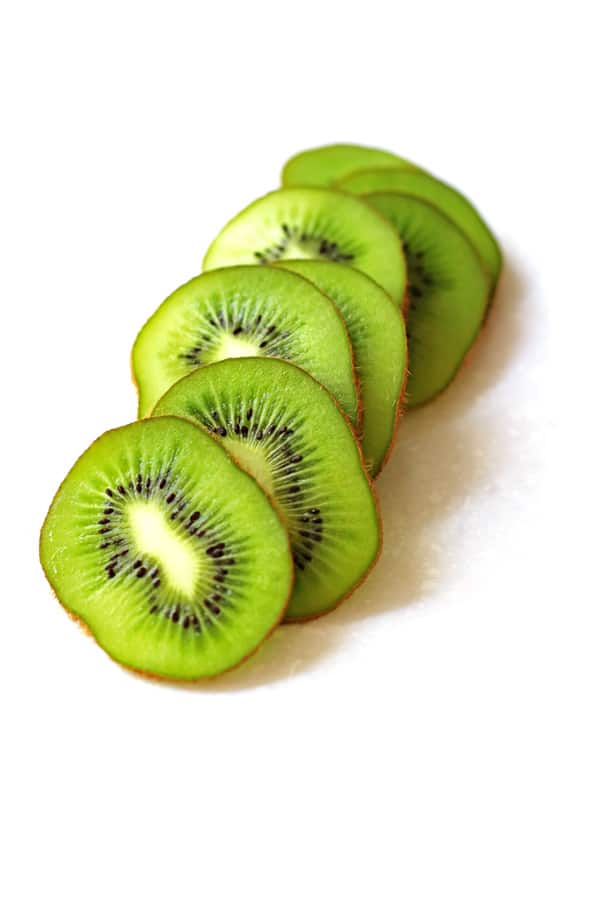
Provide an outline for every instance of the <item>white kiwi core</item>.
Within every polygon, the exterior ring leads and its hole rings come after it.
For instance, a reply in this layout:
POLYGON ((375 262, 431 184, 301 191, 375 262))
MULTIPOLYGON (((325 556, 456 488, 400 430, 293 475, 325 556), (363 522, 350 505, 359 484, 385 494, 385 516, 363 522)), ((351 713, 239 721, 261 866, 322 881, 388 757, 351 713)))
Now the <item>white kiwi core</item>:
POLYGON ((202 559, 190 540, 183 536, 166 518, 164 510, 154 502, 141 500, 128 504, 127 511, 133 540, 140 554, 156 559, 161 568, 161 572, 174 589, 190 599, 195 595, 200 574, 203 570, 202 559))

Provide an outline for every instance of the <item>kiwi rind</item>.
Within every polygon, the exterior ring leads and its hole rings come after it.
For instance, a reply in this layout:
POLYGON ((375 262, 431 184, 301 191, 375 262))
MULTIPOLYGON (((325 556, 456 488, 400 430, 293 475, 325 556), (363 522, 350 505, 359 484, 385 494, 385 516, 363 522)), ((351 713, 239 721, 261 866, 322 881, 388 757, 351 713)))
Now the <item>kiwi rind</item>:
POLYGON ((461 229, 479 254, 492 279, 492 291, 495 287, 502 267, 502 254, 498 243, 486 222, 468 198, 455 188, 426 172, 394 167, 382 167, 359 170, 341 179, 335 185, 341 189, 362 196, 376 193, 396 191, 405 195, 411 195, 427 201, 439 209, 461 229))
POLYGON ((160 306, 139 332, 132 350, 132 371, 139 394, 138 416, 146 417, 170 386, 199 366, 212 363, 211 341, 215 349, 225 340, 247 342, 244 353, 259 356, 274 356, 291 361, 305 369, 332 392, 356 428, 360 428, 360 402, 352 350, 345 323, 336 306, 312 283, 298 274, 270 267, 235 266, 210 271, 192 279, 172 293, 160 306))
MULTIPOLYGON (((191 681, 211 677, 236 666, 254 652, 280 622, 288 602, 293 581, 293 570, 288 537, 276 510, 252 478, 238 468, 215 440, 181 418, 167 417, 136 422, 104 433, 81 455, 63 481, 48 511, 40 536, 40 561, 53 591, 70 616, 78 621, 108 655, 125 667, 146 675, 178 681, 191 681), (116 578, 108 578, 98 563, 101 557, 95 518, 106 504, 116 505, 114 489, 109 500, 106 487, 123 474, 122 466, 149 458, 144 454, 157 450, 157 443, 172 455, 172 464, 193 475, 197 498, 204 495, 213 521, 230 519, 238 530, 238 547, 244 555, 225 616, 213 616, 214 627, 204 618, 202 630, 186 629, 186 624, 164 616, 151 616, 147 608, 144 579, 134 578, 126 562, 116 578), (257 537, 256 528, 269 534, 268 543, 257 537), (212 510, 215 503, 220 505, 217 514, 212 510)), ((125 504, 154 498, 150 488, 120 498, 125 504)), ((198 533, 197 553, 204 552, 198 533)))
POLYGON ((281 182, 284 187, 299 186, 331 186, 340 179, 359 169, 383 166, 400 166, 415 170, 419 169, 415 164, 391 152, 372 147, 355 144, 332 144, 312 148, 296 154, 285 163, 281 175, 281 182))
POLYGON ((364 467, 361 451, 344 413, 328 391, 303 370, 287 362, 269 358, 228 359, 195 371, 175 384, 155 408, 154 415, 181 415, 217 435, 233 458, 257 478, 265 491, 269 492, 288 528, 296 569, 295 586, 284 618, 288 621, 301 621, 316 617, 333 609, 361 583, 376 561, 381 544, 381 524, 372 484, 364 467))
POLYGON ((323 188, 292 188, 276 190, 256 200, 240 212, 224 226, 207 250, 203 264, 203 271, 235 265, 260 265, 283 259, 308 258, 332 258, 340 264, 345 264, 364 272, 383 287, 398 305, 403 301, 406 287, 406 269, 401 246, 396 233, 379 213, 360 198, 344 192, 323 188), (308 247, 306 253, 301 245, 305 242, 308 247))
POLYGON ((407 405, 418 406, 430 401, 451 383, 482 326, 487 308, 490 286, 490 278, 472 244, 448 217, 427 201, 397 193, 371 193, 367 199, 390 219, 403 241, 409 273, 409 310, 407 318, 407 331, 409 354, 409 375, 407 387, 407 405))
POLYGON ((363 272, 326 261, 312 260, 292 260, 273 264, 304 276, 318 286, 336 305, 344 318, 353 348, 357 375, 359 380, 363 414, 362 429, 359 436, 366 464, 371 477, 377 477, 387 459, 400 421, 407 376, 407 350, 406 333, 403 316, 386 292, 363 272))

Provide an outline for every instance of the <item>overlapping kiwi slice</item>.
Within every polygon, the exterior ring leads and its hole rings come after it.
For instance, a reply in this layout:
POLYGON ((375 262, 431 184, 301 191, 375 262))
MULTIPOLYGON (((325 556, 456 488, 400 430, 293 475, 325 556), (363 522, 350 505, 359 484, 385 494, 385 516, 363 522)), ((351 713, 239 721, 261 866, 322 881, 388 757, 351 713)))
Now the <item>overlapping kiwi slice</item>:
POLYGON ((283 358, 304 368, 331 391, 355 426, 359 426, 359 407, 351 349, 343 319, 331 301, 313 284, 293 273, 268 267, 240 266, 211 271, 191 280, 168 297, 141 330, 134 344, 132 356, 133 372, 139 391, 139 416, 147 416, 160 398, 173 383, 197 368, 230 357, 263 356, 283 358))
POLYGON ((88 627, 100 645, 118 662, 147 674, 176 679, 194 679, 220 674, 252 653, 282 618, 301 622, 330 611, 359 585, 377 560, 382 530, 370 477, 378 474, 390 451, 406 391, 409 406, 428 402, 449 384, 480 329, 501 268, 500 248, 486 223, 464 195, 394 154, 374 148, 340 143, 305 151, 288 160, 282 175, 284 187, 257 200, 228 223, 206 252, 203 274, 176 290, 144 325, 135 342, 131 359, 139 393, 140 422, 105 433, 77 461, 58 491, 42 528, 40 554, 46 575, 66 609, 88 627))
POLYGON ((409 351, 409 376, 407 388, 407 402, 412 406, 428 402, 450 383, 478 333, 484 318, 491 281, 470 241, 446 216, 428 202, 401 193, 375 193, 367 195, 370 203, 389 219, 401 237, 407 262, 409 307, 407 319, 407 332, 409 351))
MULTIPOLYGON (((173 385, 156 407, 155 415, 172 414, 190 419, 218 437, 236 460, 252 474, 272 499, 288 528, 296 570, 295 587, 285 616, 289 621, 315 617, 333 608, 363 580, 377 557, 380 544, 380 525, 377 507, 356 440, 331 395, 306 372, 289 363, 272 358, 230 359, 199 369, 173 385)), ((256 528, 266 545, 270 540, 269 532, 256 528)))
POLYGON ((289 188, 271 192, 248 206, 225 226, 208 249, 203 262, 204 270, 243 264, 265 264, 284 259, 323 259, 351 266, 366 273, 384 288, 398 304, 403 300, 406 284, 406 272, 404 258, 396 233, 379 213, 356 196, 320 188, 289 188))
POLYGON ((396 167, 380 167, 367 169, 355 172, 341 179, 337 184, 340 189, 360 195, 367 195, 377 192, 398 192, 428 201, 442 212, 461 229, 474 246, 490 274, 493 289, 498 279, 502 263, 501 251, 494 236, 486 223, 470 201, 456 189, 425 172, 396 167))
POLYGON ((149 419, 105 433, 78 460, 57 492, 42 530, 40 551, 43 568, 61 603, 88 627, 103 649, 120 663, 146 673, 176 679, 193 679, 214 675, 237 664, 255 650, 281 619, 291 590, 293 570, 287 534, 275 510, 255 481, 239 468, 217 442, 190 423, 175 417, 149 419))
POLYGON ((361 443, 366 465, 373 477, 379 473, 392 444, 400 417, 407 371, 407 350, 404 320, 400 312, 385 291, 364 273, 326 261, 308 260, 297 260, 276 263, 311 280, 335 303, 344 319, 353 348, 362 402, 362 424, 361 443))
POLYGON ((283 167, 281 178, 284 187, 299 186, 330 186, 342 178, 358 169, 386 166, 400 166, 410 169, 417 169, 417 165, 390 152, 376 148, 352 144, 333 144, 316 147, 299 153, 290 158, 283 167))

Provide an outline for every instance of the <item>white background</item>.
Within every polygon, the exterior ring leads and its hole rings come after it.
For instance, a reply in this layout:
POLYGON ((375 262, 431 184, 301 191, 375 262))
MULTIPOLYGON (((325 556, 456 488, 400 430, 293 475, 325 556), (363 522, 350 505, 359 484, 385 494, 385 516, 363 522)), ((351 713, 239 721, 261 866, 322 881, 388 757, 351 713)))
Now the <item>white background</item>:
POLYGON ((598 50, 591 3, 280 3, 24 2, 5 2, 0 23, 1 112, 0 291, 2 306, 2 530, 0 659, 2 686, 0 893, 9 900, 25 898, 331 897, 440 898, 599 898, 599 777, 598 453, 596 448, 598 333, 598 50), (135 397, 129 374, 129 348, 141 323, 173 288, 198 272, 205 246, 231 214, 276 185, 280 166, 291 153, 314 144, 350 140, 393 149, 452 181, 473 198, 497 231, 506 253, 506 270, 492 315, 470 363, 443 398, 404 421, 393 460, 379 483, 386 537, 384 556, 368 583, 337 612, 310 625, 282 628, 251 664, 205 688, 179 689, 142 680, 116 667, 63 613, 43 579, 36 555, 39 527, 55 489, 72 462, 100 432, 135 417, 135 397))

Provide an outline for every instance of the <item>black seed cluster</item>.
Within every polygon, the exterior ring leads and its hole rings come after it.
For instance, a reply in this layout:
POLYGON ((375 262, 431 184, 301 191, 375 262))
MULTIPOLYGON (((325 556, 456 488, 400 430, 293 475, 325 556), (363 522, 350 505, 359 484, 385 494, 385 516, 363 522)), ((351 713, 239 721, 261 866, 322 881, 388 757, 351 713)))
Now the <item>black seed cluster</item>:
MULTIPOLYGON (((412 250, 408 241, 403 238, 403 245, 407 264, 408 280, 408 286, 407 291, 409 300, 410 308, 414 309, 417 304, 423 297, 427 295, 428 291, 434 283, 434 280, 425 268, 423 260, 425 255, 422 250, 412 250)), ((409 327, 406 328, 407 339, 411 340, 411 332, 409 327)))
POLYGON ((245 410, 240 411, 235 417, 228 421, 222 416, 218 410, 213 410, 209 417, 202 417, 202 424, 215 435, 221 437, 233 437, 251 440, 257 442, 273 443, 273 439, 286 438, 294 433, 293 429, 284 424, 270 424, 265 427, 261 427, 260 423, 253 421, 253 409, 250 407, 245 410))
POLYGON ((300 526, 297 532, 297 536, 293 543, 293 556, 296 567, 301 570, 305 569, 307 563, 312 561, 315 544, 321 543, 323 539, 323 520, 320 508, 312 507, 305 510, 298 521, 300 526))
POLYGON ((322 258, 337 262, 348 262, 355 258, 353 254, 342 251, 337 242, 330 241, 316 234, 313 234, 301 229, 297 226, 290 226, 284 222, 281 226, 281 235, 278 241, 261 251, 257 251, 253 254, 259 263, 264 264, 283 258, 290 244, 294 242, 305 245, 305 249, 310 249, 315 258, 322 258))
POLYGON ((245 313, 237 313, 233 319, 225 309, 206 319, 205 325, 197 336, 194 345, 178 355, 192 369, 204 364, 204 355, 219 344, 221 336, 225 333, 237 337, 242 336, 255 343, 257 348, 257 355, 273 356, 284 359, 291 359, 293 354, 290 342, 291 332, 283 329, 277 325, 266 322, 262 314, 248 317, 245 313))
POLYGON ((232 437, 239 440, 263 443, 269 451, 269 460, 275 480, 277 499, 286 509, 292 521, 292 550, 296 566, 303 571, 311 561, 314 545, 323 541, 323 520, 320 508, 306 506, 302 481, 302 468, 303 456, 294 445, 294 428, 282 422, 262 427, 253 422, 254 412, 251 406, 241 411, 229 422, 216 410, 202 420, 204 426, 218 437, 232 437))
POLYGON ((98 520, 99 549, 106 552, 107 561, 104 566, 105 577, 109 580, 119 575, 138 579, 146 585, 149 593, 149 610, 152 615, 160 615, 186 630, 191 629, 198 634, 221 614, 231 590, 227 583, 231 570, 236 564, 231 547, 211 529, 200 511, 185 512, 188 502, 174 484, 168 472, 154 477, 144 477, 141 473, 125 484, 118 483, 105 489, 106 500, 98 520), (206 554, 212 563, 208 595, 192 603, 173 602, 164 585, 162 594, 158 589, 162 586, 160 567, 155 560, 133 555, 132 548, 124 546, 127 542, 121 526, 123 507, 128 499, 140 497, 161 497, 169 512, 170 520, 177 521, 184 532, 202 542, 206 554))
POLYGON ((425 254, 422 250, 412 251, 409 243, 404 239, 403 244, 407 263, 408 277, 408 292, 411 303, 414 307, 415 302, 425 296, 429 288, 434 284, 434 280, 424 267, 423 259, 425 254))

